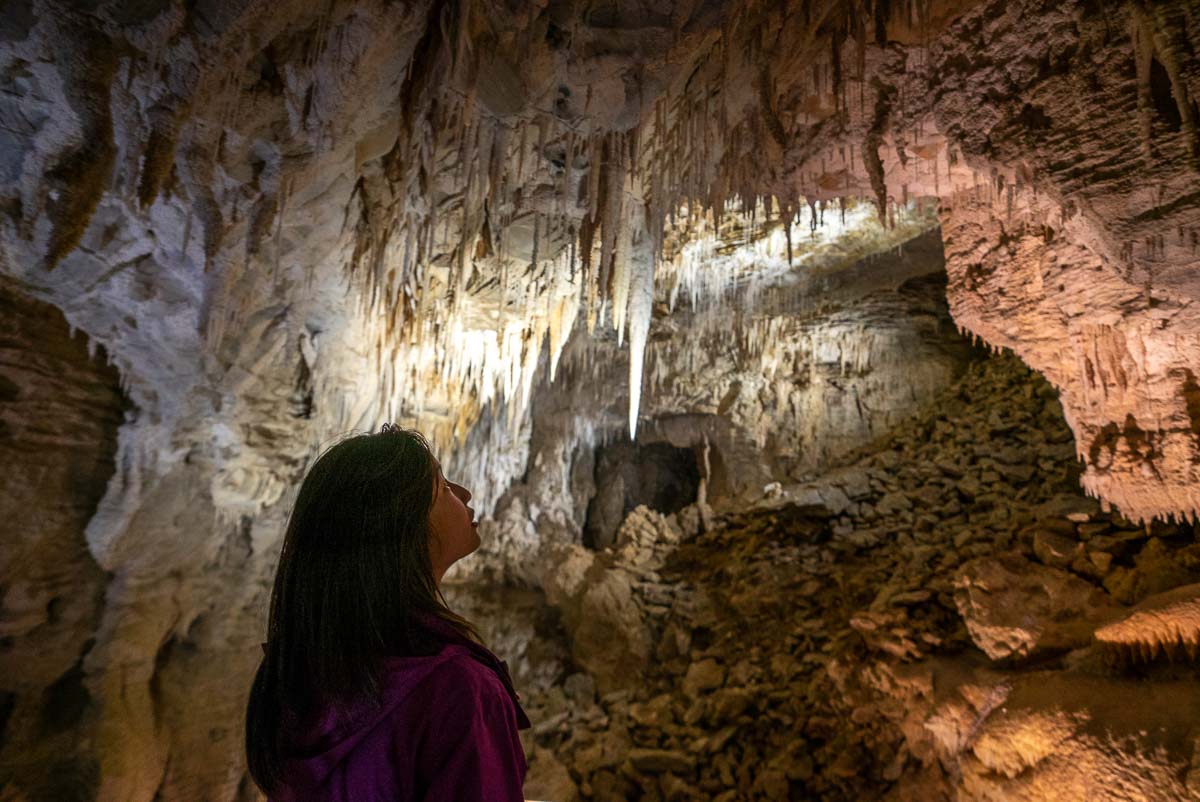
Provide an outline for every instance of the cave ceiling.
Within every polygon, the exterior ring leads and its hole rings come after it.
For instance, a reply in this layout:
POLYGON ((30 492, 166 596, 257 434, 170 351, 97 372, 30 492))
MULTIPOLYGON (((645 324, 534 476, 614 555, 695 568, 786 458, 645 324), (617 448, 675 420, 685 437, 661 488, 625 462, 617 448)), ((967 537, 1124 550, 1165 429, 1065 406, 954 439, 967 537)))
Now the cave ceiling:
POLYGON ((818 261, 826 271, 940 226, 955 323, 994 347, 1011 349, 1058 388, 1085 467, 1083 487, 1136 520, 1194 515, 1200 507, 1200 195, 1198 2, 735 2, 230 2, 20 2, 13 5, 0 30, 0 268, 106 349, 136 410, 120 436, 122 470, 88 532, 103 565, 151 480, 186 458, 210 461, 215 506, 236 517, 272 505, 328 434, 391 419, 421 426, 442 450, 465 442, 487 409, 519 431, 545 346, 552 372, 569 337, 617 338, 629 356, 629 433, 636 432, 646 339, 681 296, 693 305, 755 280, 751 273, 818 261), (766 256, 747 268, 738 247, 766 256))
MULTIPOLYGON (((788 495, 791 505, 825 505, 829 543, 799 542, 754 557, 779 583, 715 572, 712 586, 741 605, 761 584, 770 637, 792 619, 907 661, 920 640, 907 626, 941 604, 937 633, 999 646, 1016 631, 1040 668, 1038 620, 1060 621, 1063 605, 1029 601, 1028 580, 1062 585, 1067 567, 1135 607, 1094 633, 1111 657, 1142 659, 1194 643, 1196 545, 1183 539, 1200 499, 1200 0, 590 0, 8 0, 0 17, 0 378, 0 445, 17 466, 3 487, 12 514, 0 538, 0 768, 45 791, 40 798, 247 798, 236 723, 244 705, 291 496, 315 454, 345 433, 393 421, 426 433, 448 474, 472 489, 485 543, 463 581, 501 579, 534 588, 572 631, 574 660, 601 679, 653 655, 635 596, 665 610, 655 555, 713 524, 712 505, 788 495), (625 517, 625 484, 648 483, 627 465, 650 453, 698 458, 697 503, 674 521, 645 508, 625 517), (1032 534, 1032 553, 978 562, 960 588, 958 563, 1014 545, 1030 531, 1010 532, 1047 504, 1058 527, 1032 534), (593 497, 605 507, 616 553, 588 549, 581 537, 593 497), (782 596, 818 605, 801 617, 778 614, 782 596), (970 340, 1020 357, 982 360, 970 340)), ((994 728, 1062 743, 1060 719, 1027 712, 1072 693, 1034 673, 1011 685, 975 654, 966 696, 1002 687, 1000 713, 947 700, 934 733, 978 788, 1092 788, 1097 776, 1127 778, 1125 752, 1071 746, 1056 758, 1081 778, 1026 770, 994 728)), ((1161 708, 1188 734, 1194 698, 1108 681, 1087 686, 1133 711, 1161 708)), ((714 567, 766 546, 778 512, 759 512, 708 542, 714 567)), ((1146 782, 1171 799, 1181 774, 1146 782)), ((1079 593, 1081 615, 1104 612, 1079 593)))

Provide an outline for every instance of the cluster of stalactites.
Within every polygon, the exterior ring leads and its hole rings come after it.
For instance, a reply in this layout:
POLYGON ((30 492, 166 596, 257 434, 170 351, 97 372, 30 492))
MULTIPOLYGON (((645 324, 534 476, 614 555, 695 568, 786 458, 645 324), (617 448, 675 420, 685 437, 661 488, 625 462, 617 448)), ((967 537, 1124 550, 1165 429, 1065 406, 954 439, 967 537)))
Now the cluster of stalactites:
POLYGON ((1200 649, 1200 585, 1192 584, 1150 596, 1118 620, 1101 627, 1095 631, 1095 639, 1110 662, 1118 666, 1125 666, 1165 659, 1171 662, 1196 662, 1200 649))
MULTIPOLYGON (((390 207, 373 206, 362 181, 356 189, 351 209, 356 228, 349 273, 363 281, 367 317, 380 320, 376 349, 381 364, 386 350, 413 387, 427 389, 431 379, 452 395, 469 393, 485 404, 501 392, 513 417, 525 409, 541 345, 549 339, 551 377, 581 305, 586 306, 588 331, 609 323, 624 342, 627 331, 634 366, 630 427, 635 432, 640 355, 649 329, 656 247, 635 182, 636 144, 632 135, 619 133, 582 138, 547 115, 512 124, 472 113, 470 96, 433 108, 428 124, 415 126, 409 158, 385 157, 384 171, 395 199, 390 207), (494 306, 494 331, 479 325, 479 308, 494 306), (514 243, 509 232, 522 227, 533 235, 514 243)), ((383 399, 390 404, 394 382, 385 382, 383 399)))
MULTIPOLYGON (((380 161, 387 192, 373 192, 360 179, 347 218, 355 233, 349 272, 361 282, 368 316, 379 320, 376 349, 380 364, 390 358, 397 378, 385 383, 383 401, 391 406, 402 375, 410 396, 427 392, 431 381, 453 395, 471 394, 480 404, 502 395, 514 417, 525 408, 542 343, 549 338, 551 375, 581 305, 590 335, 598 325, 611 325, 630 350, 630 435, 636 434, 644 352, 653 303, 656 268, 662 264, 665 236, 684 208, 720 235, 730 209, 748 210, 747 242, 757 238, 756 228, 781 230, 791 263, 793 222, 806 214, 814 221, 824 212, 796 197, 778 198, 760 188, 759 159, 767 138, 795 140, 808 126, 793 121, 787 129, 774 113, 774 85, 768 72, 771 7, 753 3, 734 11, 685 86, 654 99, 637 125, 626 131, 590 131, 586 121, 534 109, 499 117, 475 96, 480 53, 473 47, 471 2, 433 11, 425 38, 416 49, 400 93, 403 116, 395 145, 380 161), (762 114, 745 118, 732 116, 727 76, 744 74, 745 65, 759 65, 757 86, 762 114), (492 330, 480 323, 477 308, 496 294, 492 330), (520 224, 533 235, 522 242, 510 242, 509 231, 520 224)), ((883 30, 897 18, 907 25, 923 25, 929 16, 926 0, 899 3, 863 2, 807 11, 834 43, 823 70, 814 72, 814 88, 845 108, 844 41, 855 39, 858 56, 857 78, 863 79, 869 26, 885 41, 883 30)), ((712 292, 712 279, 702 279, 704 253, 685 250, 675 289, 687 288, 692 304, 712 292)))

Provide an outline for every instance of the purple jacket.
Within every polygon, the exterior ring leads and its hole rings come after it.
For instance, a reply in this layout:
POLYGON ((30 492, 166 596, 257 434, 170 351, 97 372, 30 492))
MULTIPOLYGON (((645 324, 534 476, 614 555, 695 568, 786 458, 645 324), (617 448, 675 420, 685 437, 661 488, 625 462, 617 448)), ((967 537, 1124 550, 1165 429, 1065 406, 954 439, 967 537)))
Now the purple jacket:
POLYGON ((329 711, 308 731, 294 734, 293 747, 285 765, 285 788, 271 798, 275 802, 384 802, 453 800, 467 802, 520 802, 527 767, 517 730, 531 725, 520 706, 505 665, 487 649, 461 638, 439 622, 430 626, 449 641, 436 656, 387 658, 381 705, 329 711))

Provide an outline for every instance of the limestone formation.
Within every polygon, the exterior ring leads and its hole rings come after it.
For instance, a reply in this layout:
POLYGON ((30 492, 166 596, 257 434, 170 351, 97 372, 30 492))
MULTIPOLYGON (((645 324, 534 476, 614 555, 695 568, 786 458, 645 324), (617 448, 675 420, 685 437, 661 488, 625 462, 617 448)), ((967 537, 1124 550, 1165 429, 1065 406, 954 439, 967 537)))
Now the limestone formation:
POLYGON ((956 594, 956 603, 974 643, 991 659, 1026 658, 1040 651, 1066 650, 1087 645, 1095 628, 1094 621, 1115 615, 1119 608, 1104 591, 1062 570, 1034 563, 1017 554, 978 558, 963 566, 956 594))
POLYGON ((545 2, 340 0, 10 0, 0 14, 0 445, 7 470, 0 508, 0 799, 253 799, 238 737, 288 506, 308 465, 335 438, 392 421, 427 433, 448 473, 473 489, 485 546, 449 577, 452 603, 479 618, 536 702, 529 750, 537 794, 602 799, 950 797, 1183 798, 1200 788, 1189 662, 1143 658, 1195 637, 1184 587, 1200 580, 1195 528, 1200 496, 1200 4, 1195 0, 712 0, 545 2), (1102 702, 1115 693, 1132 700, 1143 719, 1102 702), (1060 709, 1038 694, 1079 684, 1060 709), (1139 659, 1105 667, 1104 650, 1139 659))
MULTIPOLYGON (((1191 527, 1158 529, 1155 536, 1079 494, 1068 428, 1051 388, 1007 356, 976 363, 926 414, 861 450, 851 462, 752 507, 718 515, 710 531, 655 537, 654 514, 635 510, 622 529, 643 534, 598 555, 623 573, 658 646, 639 684, 561 709, 549 693, 546 714, 556 724, 532 735, 536 753, 551 749, 585 798, 600 799, 1113 799, 1188 800, 1196 794, 1200 703, 1193 664, 1183 659, 1113 669, 1091 634, 1098 620, 1114 622, 1097 630, 1097 640, 1145 630, 1137 623, 1152 615, 1155 633, 1186 620, 1194 584, 1125 611, 1103 588, 1117 569, 1137 571, 1138 556, 1170 541, 1161 558, 1194 578, 1200 571, 1191 527), (1039 564, 1034 542, 1049 531, 1075 544, 1082 555, 1109 554, 1111 562, 1083 559, 1061 568, 1039 564), (835 486, 852 503, 840 511, 798 501, 826 494, 835 486)), ((529 700, 537 718, 542 696, 529 700)))
POLYGON ((1115 657, 1131 661, 1152 661, 1160 657, 1170 660, 1185 659, 1195 662, 1200 651, 1200 586, 1188 585, 1148 597, 1120 620, 1099 628, 1095 632, 1095 639, 1115 657))

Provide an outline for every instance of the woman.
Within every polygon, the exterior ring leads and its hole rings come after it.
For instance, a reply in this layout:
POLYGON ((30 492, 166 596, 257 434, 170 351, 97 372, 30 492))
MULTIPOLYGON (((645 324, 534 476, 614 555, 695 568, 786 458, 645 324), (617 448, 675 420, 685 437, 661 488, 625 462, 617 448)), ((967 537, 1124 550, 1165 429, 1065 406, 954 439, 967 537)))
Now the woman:
POLYGON ((520 800, 526 765, 517 730, 528 726, 504 664, 481 645, 471 625, 448 609, 438 586, 452 563, 474 551, 480 543, 467 489, 446 479, 422 436, 386 424, 380 433, 352 437, 332 447, 315 462, 301 486, 286 533, 272 595, 265 655, 254 680, 247 711, 246 746, 250 775, 269 798, 280 802, 402 800, 520 800))

